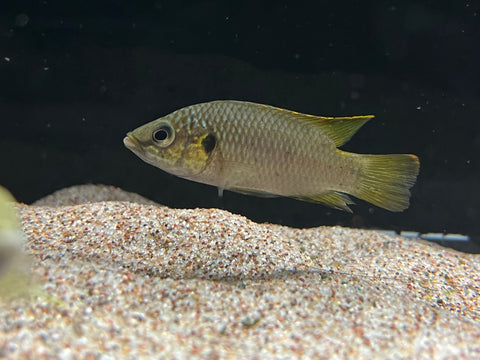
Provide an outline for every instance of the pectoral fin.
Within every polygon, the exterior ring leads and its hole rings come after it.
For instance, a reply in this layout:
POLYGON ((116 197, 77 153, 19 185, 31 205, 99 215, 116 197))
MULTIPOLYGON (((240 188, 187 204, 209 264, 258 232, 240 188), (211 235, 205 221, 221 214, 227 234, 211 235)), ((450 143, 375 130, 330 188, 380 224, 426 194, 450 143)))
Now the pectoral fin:
MULTIPOLYGON (((235 189, 243 189, 242 184, 251 183, 250 179, 254 179, 257 173, 257 169, 255 165, 242 162, 239 162, 223 160, 222 165, 220 179, 220 184, 217 186, 226 190, 237 191, 235 189)), ((244 189, 247 191, 250 189, 244 189)))
POLYGON ((326 192, 318 195, 310 196, 296 196, 293 198, 303 201, 321 203, 328 206, 339 210, 343 210, 352 213, 352 211, 348 205, 353 205, 354 203, 348 195, 339 192, 332 191, 326 192))
POLYGON ((224 161, 222 165, 222 181, 221 186, 219 186, 219 195, 220 193, 220 189, 226 190, 246 195, 251 195, 259 197, 279 197, 277 195, 262 191, 244 187, 241 185, 254 183, 257 176, 256 166, 258 165, 240 162, 228 161, 224 161))
POLYGON ((240 188, 229 188, 228 190, 239 193, 244 195, 248 195, 266 198, 270 198, 277 197, 280 195, 271 194, 271 193, 253 190, 240 188))

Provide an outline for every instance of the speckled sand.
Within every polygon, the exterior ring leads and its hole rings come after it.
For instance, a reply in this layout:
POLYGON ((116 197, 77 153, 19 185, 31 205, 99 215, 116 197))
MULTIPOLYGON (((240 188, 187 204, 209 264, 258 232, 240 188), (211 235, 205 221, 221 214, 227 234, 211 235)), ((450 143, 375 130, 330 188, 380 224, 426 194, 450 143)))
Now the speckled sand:
POLYGON ((461 253, 422 241, 389 236, 370 231, 331 227, 302 230, 267 224, 257 224, 241 216, 217 209, 178 210, 160 206, 138 196, 110 187, 89 185, 67 189, 32 206, 18 206, 27 240, 27 252, 31 255, 38 286, 64 305, 41 296, 0 303, 0 358, 115 359, 163 358, 190 359, 196 358, 215 359, 238 358, 270 359, 315 358, 365 359, 376 358, 480 358, 480 257, 461 253), (123 200, 72 205, 77 202, 103 200, 123 200))

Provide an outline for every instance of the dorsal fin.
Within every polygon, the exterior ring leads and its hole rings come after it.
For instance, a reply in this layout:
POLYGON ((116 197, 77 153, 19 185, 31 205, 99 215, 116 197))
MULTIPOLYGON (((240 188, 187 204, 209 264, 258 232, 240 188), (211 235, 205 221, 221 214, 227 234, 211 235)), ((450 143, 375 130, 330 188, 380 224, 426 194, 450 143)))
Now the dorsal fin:
POLYGON ((309 123, 322 129, 334 142, 337 148, 347 142, 358 130, 362 126, 369 120, 373 118, 373 115, 346 117, 326 117, 309 115, 297 113, 296 116, 309 123))
POLYGON ((332 140, 337 148, 347 142, 358 130, 362 126, 369 120, 375 116, 373 115, 345 117, 328 117, 311 115, 297 112, 272 106, 259 104, 249 103, 254 105, 289 114, 294 119, 305 122, 322 129, 332 140))
POLYGON ((362 126, 369 120, 373 118, 375 115, 370 115, 346 117, 330 117, 318 116, 306 114, 269 105, 259 104, 250 102, 236 101, 233 100, 232 103, 236 103, 247 104, 248 106, 261 108, 276 112, 277 111, 287 115, 293 120, 298 120, 318 127, 327 134, 330 139, 334 142, 336 147, 338 147, 346 143, 358 130, 362 126))

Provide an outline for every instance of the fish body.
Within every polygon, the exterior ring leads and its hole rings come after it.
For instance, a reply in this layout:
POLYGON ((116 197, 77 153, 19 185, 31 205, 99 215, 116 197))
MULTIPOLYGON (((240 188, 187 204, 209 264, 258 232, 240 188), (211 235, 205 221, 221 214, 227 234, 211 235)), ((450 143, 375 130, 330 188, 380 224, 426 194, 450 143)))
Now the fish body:
POLYGON ((21 229, 20 223, 14 208, 15 199, 8 190, 0 185, 0 300, 16 298, 23 295, 27 294, 30 290, 31 275, 28 266, 28 262, 22 250, 25 240, 25 236, 21 229))
POLYGON ((348 205, 353 203, 347 193, 392 211, 401 211, 408 207, 410 193, 409 189, 414 184, 419 168, 418 158, 413 155, 364 155, 345 152, 338 149, 373 115, 335 118, 309 115, 270 106, 248 102, 227 100, 202 103, 186 107, 144 125, 127 134, 123 144, 146 162, 175 175, 191 180, 216 186, 220 188, 250 194, 269 196, 285 196, 307 201, 320 202, 332 207, 349 211, 348 205))
POLYGON ((56 299, 45 293, 36 285, 36 281, 31 270, 32 259, 25 254, 23 248, 26 242, 26 236, 22 230, 21 225, 14 207, 16 201, 10 192, 5 188, 0 185, 0 303, 9 302, 15 303, 19 297, 34 295, 43 297, 53 304, 60 305, 64 305, 61 301, 56 299))

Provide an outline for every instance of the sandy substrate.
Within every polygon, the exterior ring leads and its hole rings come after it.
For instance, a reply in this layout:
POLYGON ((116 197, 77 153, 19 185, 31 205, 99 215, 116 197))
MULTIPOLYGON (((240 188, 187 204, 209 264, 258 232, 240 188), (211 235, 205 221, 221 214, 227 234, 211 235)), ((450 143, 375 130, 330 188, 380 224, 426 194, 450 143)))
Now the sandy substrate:
POLYGON ((64 190, 32 206, 22 205, 18 207, 27 240, 26 250, 32 259, 37 285, 47 296, 33 296, 14 301, 0 303, 0 358, 119 359, 160 358, 173 359, 226 359, 230 358, 281 359, 304 358, 327 359, 415 358, 420 359, 451 358, 480 358, 480 256, 461 253, 423 241, 384 235, 376 232, 335 227, 325 227, 303 230, 267 224, 257 224, 241 216, 217 209, 178 210, 160 206, 138 196, 110 187, 88 185, 64 190))

